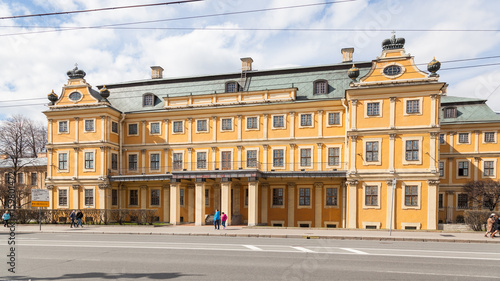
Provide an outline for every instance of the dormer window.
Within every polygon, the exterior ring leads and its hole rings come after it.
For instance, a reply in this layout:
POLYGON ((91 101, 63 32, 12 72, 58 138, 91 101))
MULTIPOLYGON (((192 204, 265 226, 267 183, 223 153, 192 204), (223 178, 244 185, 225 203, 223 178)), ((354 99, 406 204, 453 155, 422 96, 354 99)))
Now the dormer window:
POLYGON ((328 84, 326 80, 318 80, 314 82, 314 94, 327 94, 328 92, 328 84))
POLYGON ((456 107, 448 107, 444 109, 444 118, 456 118, 457 116, 457 111, 456 107))
POLYGON ((143 105, 144 107, 149 106, 154 106, 155 98, 154 94, 150 93, 148 93, 143 95, 143 105))
POLYGON ((239 86, 237 82, 235 81, 230 81, 225 84, 225 92, 230 93, 234 93, 239 91, 239 86))

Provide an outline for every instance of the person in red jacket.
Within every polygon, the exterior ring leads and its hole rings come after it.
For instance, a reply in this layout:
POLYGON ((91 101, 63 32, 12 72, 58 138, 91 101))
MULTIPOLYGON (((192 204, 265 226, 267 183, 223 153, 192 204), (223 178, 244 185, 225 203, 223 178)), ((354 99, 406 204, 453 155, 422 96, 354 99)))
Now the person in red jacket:
POLYGON ((223 228, 224 230, 226 227, 227 216, 223 211, 222 213, 221 219, 223 228))

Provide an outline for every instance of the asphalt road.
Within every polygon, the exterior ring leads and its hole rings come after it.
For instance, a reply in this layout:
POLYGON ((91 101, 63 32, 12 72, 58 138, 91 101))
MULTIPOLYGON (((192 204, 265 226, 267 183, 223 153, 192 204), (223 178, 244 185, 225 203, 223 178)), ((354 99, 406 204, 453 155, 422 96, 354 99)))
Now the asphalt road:
POLYGON ((189 236, 122 235, 68 234, 47 234, 19 234, 16 238, 16 274, 9 273, 7 235, 0 235, 0 275, 2 280, 164 280, 172 279, 185 280, 455 280, 500 280, 498 268, 500 264, 500 245, 490 244, 360 241, 346 240, 256 238, 189 236))

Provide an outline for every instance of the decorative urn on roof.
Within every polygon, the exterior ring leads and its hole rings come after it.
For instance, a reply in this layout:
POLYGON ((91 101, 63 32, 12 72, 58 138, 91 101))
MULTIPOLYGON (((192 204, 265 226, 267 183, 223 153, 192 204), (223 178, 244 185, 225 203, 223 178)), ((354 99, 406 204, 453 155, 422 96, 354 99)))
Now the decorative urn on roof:
POLYGON ((429 74, 429 77, 436 77, 440 76, 436 73, 440 68, 441 64, 437 59, 436 61, 435 56, 432 61, 428 63, 427 68, 430 73, 431 71, 431 74, 429 74))
POLYGON ((105 86, 104 84, 103 86, 100 90, 100 96, 106 101, 108 100, 106 99, 110 96, 110 92, 109 91, 105 86))
POLYGON ((83 79, 86 75, 86 74, 83 70, 79 69, 78 68, 76 64, 75 67, 73 70, 69 70, 67 73, 67 76, 71 79, 83 79))
POLYGON ((51 102, 51 106, 52 104, 53 106, 58 99, 58 96, 55 94, 53 90, 52 91, 52 92, 47 95, 48 100, 51 102))
POLYGON ((383 40, 382 42, 382 46, 383 50, 387 50, 398 49, 404 48, 405 40, 404 38, 396 38, 394 31, 393 34, 391 38, 383 40))
POLYGON ((350 78, 354 81, 356 81, 356 80, 359 75, 359 68, 355 67, 354 63, 353 66, 349 69, 347 73, 349 78, 350 78))

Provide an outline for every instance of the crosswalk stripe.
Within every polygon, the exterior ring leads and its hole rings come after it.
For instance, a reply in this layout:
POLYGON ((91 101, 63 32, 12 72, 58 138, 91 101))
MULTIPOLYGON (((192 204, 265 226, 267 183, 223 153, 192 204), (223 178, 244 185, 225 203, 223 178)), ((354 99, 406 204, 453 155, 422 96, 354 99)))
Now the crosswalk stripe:
POLYGON ((342 250, 349 251, 353 253, 365 255, 368 255, 368 253, 361 251, 349 248, 339 248, 342 250))
POLYGON ((243 245, 243 246, 255 251, 262 251, 262 249, 258 247, 251 245, 243 245))
POLYGON ((316 252, 309 249, 307 249, 303 247, 292 247, 292 248, 297 250, 300 251, 309 253, 313 253, 316 252))

